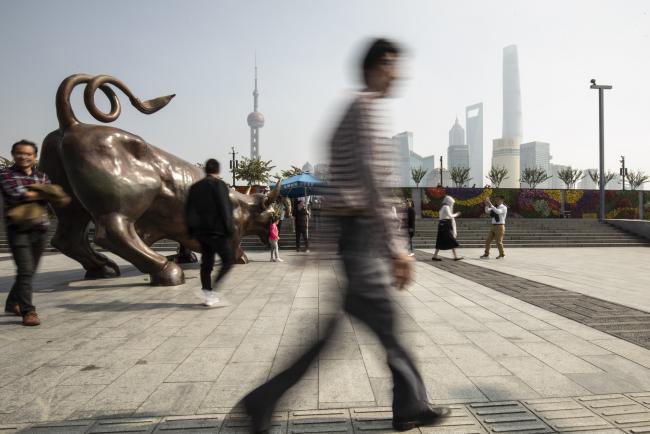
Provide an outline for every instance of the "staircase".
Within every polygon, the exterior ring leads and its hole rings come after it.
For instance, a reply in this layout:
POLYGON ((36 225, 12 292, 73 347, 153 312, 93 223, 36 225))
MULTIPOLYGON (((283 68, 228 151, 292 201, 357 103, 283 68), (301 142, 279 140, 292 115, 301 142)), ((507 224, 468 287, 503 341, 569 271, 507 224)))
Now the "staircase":
MULTIPOLYGON (((650 242, 622 230, 596 220, 584 219, 509 219, 506 226, 505 243, 508 248, 519 247, 607 247, 650 246, 650 242)), ((490 222, 486 219, 461 218, 456 220, 457 225, 458 241, 463 248, 483 247, 486 235, 490 228, 490 222)), ((418 219, 416 223, 416 233, 413 240, 415 248, 435 248, 438 220, 430 219, 418 219)), ((337 237, 335 224, 323 222, 319 230, 310 230, 310 245, 317 249, 335 249, 337 237)), ((291 220, 284 223, 281 229, 279 245, 281 249, 295 249, 295 237, 291 220)), ((267 246, 261 242, 257 236, 247 236, 242 239, 242 247, 244 251, 268 250, 267 246)), ((179 245, 173 240, 161 240, 153 244, 153 249, 157 251, 175 251, 179 245)), ((0 252, 10 252, 4 227, 0 231, 0 252)), ((49 228, 49 236, 52 236, 56 227, 56 221, 49 228)), ((49 243, 46 251, 56 251, 49 243)), ((92 241, 94 233, 92 228, 88 236, 92 241)), ((96 250, 103 251, 103 249, 91 243, 96 250)))
MULTIPOLYGON (((509 248, 516 247, 613 247, 636 246, 650 246, 650 242, 597 220, 585 219, 509 219, 506 224, 505 243, 509 248)), ((461 218, 456 220, 458 241, 462 248, 483 247, 485 238, 490 228, 490 222, 486 219, 479 219, 461 218)), ((423 219, 416 221, 416 234, 414 238, 414 248, 435 248, 438 220, 423 219)))

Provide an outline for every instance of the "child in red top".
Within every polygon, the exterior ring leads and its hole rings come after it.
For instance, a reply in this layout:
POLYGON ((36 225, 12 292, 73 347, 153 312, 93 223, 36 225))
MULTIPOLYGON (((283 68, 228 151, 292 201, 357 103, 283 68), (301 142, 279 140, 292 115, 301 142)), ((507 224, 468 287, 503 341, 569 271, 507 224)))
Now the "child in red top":
POLYGON ((278 243, 279 239, 278 220, 275 216, 271 222, 269 230, 269 242, 271 246, 271 262, 284 262, 279 256, 279 248, 278 243))

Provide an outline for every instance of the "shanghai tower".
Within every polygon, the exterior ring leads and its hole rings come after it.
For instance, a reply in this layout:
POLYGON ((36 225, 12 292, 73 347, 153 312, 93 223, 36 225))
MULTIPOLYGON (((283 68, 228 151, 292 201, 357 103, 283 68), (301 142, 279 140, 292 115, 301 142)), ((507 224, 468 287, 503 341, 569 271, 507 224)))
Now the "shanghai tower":
POLYGON ((518 188, 520 175, 520 145, 522 141, 522 120, 521 97, 517 45, 511 45, 503 48, 503 115, 502 138, 493 140, 493 148, 492 167, 505 167, 508 171, 508 178, 503 181, 500 187, 509 188, 518 188))

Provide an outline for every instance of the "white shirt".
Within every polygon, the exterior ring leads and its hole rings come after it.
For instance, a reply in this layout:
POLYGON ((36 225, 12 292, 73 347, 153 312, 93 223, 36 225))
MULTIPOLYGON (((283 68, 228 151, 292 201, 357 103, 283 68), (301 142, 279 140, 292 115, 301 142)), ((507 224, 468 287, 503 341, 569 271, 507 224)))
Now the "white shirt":
POLYGON ((494 205, 490 207, 486 207, 485 212, 489 214, 491 210, 498 214, 499 220, 498 222, 494 216, 491 220, 492 224, 496 224, 505 225, 506 218, 507 214, 507 208, 504 203, 500 205, 495 207, 494 205))
POLYGON ((453 235, 455 238, 457 235, 457 231, 456 227, 455 218, 460 214, 456 213, 452 214, 450 205, 444 205, 440 208, 439 213, 439 219, 442 220, 451 220, 453 235))

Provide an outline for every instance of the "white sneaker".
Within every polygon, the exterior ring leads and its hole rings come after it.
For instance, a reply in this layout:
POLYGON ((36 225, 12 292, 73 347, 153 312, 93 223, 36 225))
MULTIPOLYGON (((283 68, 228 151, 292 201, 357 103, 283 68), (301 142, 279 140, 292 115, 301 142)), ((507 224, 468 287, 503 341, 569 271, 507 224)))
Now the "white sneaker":
POLYGON ((277 258, 277 261, 280 262, 284 262, 284 260, 280 258, 277 258))
POLYGON ((220 301, 218 294, 214 291, 207 290, 203 290, 204 298, 203 305, 210 307, 211 307, 219 303, 220 301))
POLYGON ((409 253, 408 256, 411 257, 416 255, 413 253, 409 253))
POLYGON ((304 252, 309 253, 310 253, 310 250, 308 249, 304 252))

